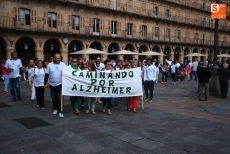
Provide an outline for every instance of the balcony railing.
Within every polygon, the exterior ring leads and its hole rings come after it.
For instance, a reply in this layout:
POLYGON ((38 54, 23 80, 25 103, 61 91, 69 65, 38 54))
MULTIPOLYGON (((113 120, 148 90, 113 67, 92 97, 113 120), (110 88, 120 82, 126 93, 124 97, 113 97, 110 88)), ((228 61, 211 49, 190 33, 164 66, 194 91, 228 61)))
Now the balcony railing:
MULTIPOLYGON (((11 29, 21 30, 26 31, 50 32, 55 33, 65 33, 69 34, 86 35, 92 35, 104 37, 126 38, 127 39, 136 39, 140 40, 140 39, 149 41, 162 42, 176 43, 187 44, 193 44, 206 45, 210 46, 214 45, 213 41, 204 39, 205 40, 186 37, 172 36, 174 35, 167 36, 163 34, 159 34, 159 35, 152 33, 147 33, 143 35, 142 31, 141 30, 137 31, 132 30, 132 35, 128 35, 127 30, 117 30, 115 34, 112 34, 112 30, 109 28, 99 27, 99 32, 95 33, 92 26, 87 26, 88 24, 84 23, 85 26, 80 25, 79 30, 73 29, 72 24, 68 23, 62 23, 61 26, 57 24, 56 27, 49 27, 48 24, 44 24, 44 21, 39 18, 37 18, 36 22, 32 23, 31 21, 31 25, 24 25, 20 24, 20 22, 15 20, 15 18, 10 17, 6 17, 0 16, 0 28, 11 29)), ((219 45, 222 46, 230 47, 230 42, 223 41, 219 41, 219 45)))

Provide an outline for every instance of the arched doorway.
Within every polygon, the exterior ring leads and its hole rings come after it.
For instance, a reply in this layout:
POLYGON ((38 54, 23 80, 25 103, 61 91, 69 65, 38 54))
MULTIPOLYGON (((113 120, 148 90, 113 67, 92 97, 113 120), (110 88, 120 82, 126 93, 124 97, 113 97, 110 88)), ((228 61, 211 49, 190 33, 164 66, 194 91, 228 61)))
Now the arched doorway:
MULTIPOLYGON (((116 43, 111 43, 108 48, 108 53, 112 53, 120 50, 118 44, 116 43)), ((108 59, 117 61, 118 59, 118 55, 108 55, 108 59)))
POLYGON ((176 61, 180 60, 180 55, 181 49, 178 47, 176 47, 174 53, 174 61, 176 61))
MULTIPOLYGON (((102 51, 102 47, 101 43, 100 43, 96 41, 95 41, 91 43, 89 47, 90 48, 91 48, 102 51)), ((94 60, 98 57, 101 57, 101 55, 89 55, 89 60, 94 60)))
MULTIPOLYGON (((206 53, 205 49, 202 49, 201 52, 201 54, 206 54, 206 53)), ((202 55, 200 58, 201 61, 204 61, 205 59, 204 55, 203 57, 202 55)))
POLYGON ((208 60, 209 62, 213 61, 213 51, 214 50, 210 49, 208 51, 208 60))
MULTIPOLYGON (((189 53, 189 48, 185 48, 184 51, 184 56, 188 55, 189 53)), ((188 60, 188 57, 184 57, 184 62, 185 64, 188 60)))
MULTIPOLYGON (((194 48, 193 51, 193 53, 198 53, 198 48, 194 48)), ((192 61, 196 60, 194 59, 200 60, 199 57, 192 57, 192 61)))
POLYGON ((0 62, 2 59, 6 59, 6 52, 5 48, 6 48, 5 42, 0 36, 0 62))
MULTIPOLYGON (((146 52, 148 48, 147 47, 146 45, 141 45, 139 48, 139 53, 141 53, 146 52)), ((139 59, 138 57, 139 61, 143 61, 146 57, 147 56, 139 56, 139 59)))
POLYGON ((170 55, 170 51, 171 51, 169 47, 167 45, 164 49, 164 54, 168 56, 165 57, 167 59, 171 58, 169 56, 170 55))
MULTIPOLYGON (((158 52, 159 54, 160 50, 160 47, 158 46, 154 46, 153 48, 153 52, 158 52)), ((159 62, 159 56, 152 56, 153 61, 155 59, 157 59, 159 62)))
MULTIPOLYGON (((134 52, 134 46, 132 44, 128 44, 125 46, 125 50, 131 51, 134 52)), ((132 60, 133 58, 133 56, 131 55, 124 55, 124 60, 132 60)))
POLYGON ((45 62, 49 62, 50 61, 50 57, 54 55, 56 53, 60 53, 60 42, 59 44, 58 40, 54 39, 50 39, 46 41, 44 45, 44 60, 45 62))
POLYGON ((28 66, 28 63, 30 59, 35 59, 35 45, 34 41, 30 38, 26 37, 23 37, 19 39, 16 43, 15 48, 18 55, 18 58, 21 59, 23 67, 24 66, 28 66))
MULTIPOLYGON (((227 58, 226 57, 222 57, 221 59, 222 60, 220 61, 225 63, 227 58)), ((226 50, 224 50, 223 49, 222 54, 226 54, 226 50)))
MULTIPOLYGON (((71 53, 82 50, 83 48, 82 42, 81 42, 77 40, 74 40, 70 42, 68 46, 68 50, 69 52, 67 53, 71 53)), ((68 61, 69 61, 73 58, 82 58, 82 55, 77 54, 75 55, 68 55, 68 61)))

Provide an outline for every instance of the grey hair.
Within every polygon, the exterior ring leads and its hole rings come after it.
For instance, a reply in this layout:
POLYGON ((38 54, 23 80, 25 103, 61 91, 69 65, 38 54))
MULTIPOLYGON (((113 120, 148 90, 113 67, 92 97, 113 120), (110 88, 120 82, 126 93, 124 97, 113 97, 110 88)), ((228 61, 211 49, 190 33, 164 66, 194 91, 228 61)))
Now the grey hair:
POLYGON ((12 53, 11 51, 11 58, 13 55, 17 55, 17 52, 13 51, 12 53))

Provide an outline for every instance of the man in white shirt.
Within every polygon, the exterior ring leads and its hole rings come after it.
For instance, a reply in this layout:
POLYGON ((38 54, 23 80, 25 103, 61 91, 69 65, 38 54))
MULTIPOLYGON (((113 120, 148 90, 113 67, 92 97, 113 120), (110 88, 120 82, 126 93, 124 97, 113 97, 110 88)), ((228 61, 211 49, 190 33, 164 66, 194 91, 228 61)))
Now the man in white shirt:
POLYGON ((11 58, 7 60, 5 64, 5 68, 8 70, 9 74, 9 78, 11 90, 11 93, 13 98, 13 102, 16 102, 16 99, 15 88, 16 90, 18 101, 21 101, 20 88, 20 75, 22 71, 22 64, 21 60, 17 58, 17 54, 16 52, 12 52, 11 54, 11 58))
MULTIPOLYGON (((103 68, 105 67, 104 63, 101 62, 101 58, 99 57, 97 57, 96 61, 100 61, 100 67, 103 68)), ((96 66, 96 63, 95 64, 96 66)))
POLYGON ((152 59, 150 58, 149 57, 146 61, 146 66, 144 68, 144 86, 146 98, 145 100, 147 103, 148 99, 150 104, 152 102, 153 94, 154 87, 154 83, 156 79, 156 66, 152 64, 152 59), (148 97, 148 93, 150 92, 150 97, 148 97))
POLYGON ((197 74, 198 60, 196 58, 195 60, 192 64, 192 71, 191 80, 193 75, 195 76, 195 80, 197 80, 197 74))
POLYGON ((49 63, 46 70, 45 78, 44 82, 45 86, 46 89, 49 85, 50 89, 50 91, 53 104, 53 110, 54 108, 53 115, 54 115, 58 114, 59 111, 59 116, 61 118, 65 117, 63 115, 63 113, 61 113, 61 101, 62 79, 62 74, 63 66, 66 65, 62 62, 61 61, 61 55, 59 54, 55 54, 54 57, 53 62, 49 63))

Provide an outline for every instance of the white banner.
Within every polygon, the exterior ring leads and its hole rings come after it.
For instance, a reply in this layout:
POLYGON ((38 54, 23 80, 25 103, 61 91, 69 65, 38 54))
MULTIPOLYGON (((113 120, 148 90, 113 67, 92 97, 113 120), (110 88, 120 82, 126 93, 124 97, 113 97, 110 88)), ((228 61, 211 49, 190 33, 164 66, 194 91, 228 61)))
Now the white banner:
POLYGON ((143 96, 142 87, 141 68, 137 68, 126 70, 107 72, 93 72, 77 71, 73 69, 69 66, 65 66, 63 67, 62 78, 62 95, 70 96, 74 96, 97 97, 121 97, 138 96, 143 96))

